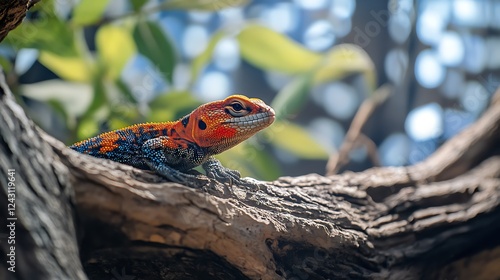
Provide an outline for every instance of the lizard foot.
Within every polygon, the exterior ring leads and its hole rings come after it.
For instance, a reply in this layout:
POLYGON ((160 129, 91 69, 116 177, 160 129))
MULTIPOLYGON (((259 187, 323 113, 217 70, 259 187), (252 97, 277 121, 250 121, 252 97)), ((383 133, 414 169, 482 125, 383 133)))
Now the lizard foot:
POLYGON ((225 183, 229 183, 230 185, 234 182, 238 182, 241 178, 240 174, 237 170, 232 170, 221 165, 220 161, 214 158, 211 158, 201 165, 206 172, 207 177, 225 183))
POLYGON ((211 158, 201 165, 206 172, 206 176, 217 181, 231 185, 235 184, 240 185, 246 187, 250 189, 258 189, 258 185, 256 184, 257 180, 249 178, 241 178, 240 174, 237 170, 233 170, 225 167, 215 158, 211 158))

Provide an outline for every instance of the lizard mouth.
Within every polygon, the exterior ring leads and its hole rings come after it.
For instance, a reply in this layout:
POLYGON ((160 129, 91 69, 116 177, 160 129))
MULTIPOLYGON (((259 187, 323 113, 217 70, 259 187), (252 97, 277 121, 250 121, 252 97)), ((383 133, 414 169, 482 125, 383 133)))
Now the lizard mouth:
POLYGON ((273 109, 269 107, 269 110, 259 113, 251 115, 247 115, 242 117, 238 117, 232 118, 224 122, 224 124, 228 124, 233 125, 240 127, 244 127, 257 128, 268 126, 274 122, 275 118, 275 113, 273 109))

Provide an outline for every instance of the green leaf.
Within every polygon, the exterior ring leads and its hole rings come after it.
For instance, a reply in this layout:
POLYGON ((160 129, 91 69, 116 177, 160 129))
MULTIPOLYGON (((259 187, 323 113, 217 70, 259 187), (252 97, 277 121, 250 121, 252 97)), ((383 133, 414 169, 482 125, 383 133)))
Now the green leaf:
POLYGON ((319 159, 323 160, 328 158, 328 155, 324 148, 314 140, 306 130, 300 126, 286 121, 277 121, 270 127, 264 131, 265 136, 272 144, 297 156, 304 159, 319 159))
POLYGON ((149 59, 160 71, 167 81, 172 82, 173 71, 176 63, 176 54, 171 42, 166 36, 159 25, 155 22, 146 21, 140 21, 135 27, 133 33, 133 37, 139 52, 149 59))
POLYGON ((320 55, 310 51, 283 35, 268 28, 256 25, 249 25, 241 31, 237 37, 240 44, 240 50, 243 57, 249 62, 260 68, 267 70, 272 70, 290 74, 303 73, 312 69, 323 59, 320 55))
POLYGON ((68 57, 61 56, 50 52, 45 51, 41 51, 39 57, 39 61, 45 66, 57 75, 63 79, 70 81, 83 82, 89 82, 92 75, 92 71, 85 61, 81 58, 76 56, 68 57))
POLYGON ((93 24, 101 20, 103 14, 105 10, 108 5, 110 0, 83 0, 73 9, 73 15, 72 22, 78 25, 88 25, 93 24))
POLYGON ((223 9, 229 7, 233 7, 242 5, 246 4, 249 0, 171 0, 165 2, 162 6, 163 9, 179 9, 194 10, 215 11, 223 9))
POLYGON ((16 29, 12 30, 4 41, 17 49, 26 48, 32 48, 57 54, 60 56, 76 56, 77 54, 74 39, 74 32, 68 24, 52 14, 43 13, 36 20, 30 21, 26 21, 19 25, 16 29))
POLYGON ((137 11, 141 10, 141 8, 149 1, 147 0, 131 0, 130 2, 132 6, 133 10, 137 12, 137 11))
POLYGON ((126 83, 120 78, 118 78, 115 82, 116 87, 119 89, 123 97, 128 101, 134 104, 137 104, 137 102, 136 98, 126 83))
POLYGON ((182 117, 190 112, 201 104, 201 102, 194 98, 193 95, 188 92, 183 91, 173 92, 163 94, 158 96, 150 102, 150 107, 151 113, 147 121, 156 122, 171 121, 176 120, 182 117))
POLYGON ((266 70, 271 70, 289 74, 295 74, 311 72, 317 72, 314 81, 315 84, 338 80, 355 73, 363 73, 371 89, 375 89, 376 81, 376 74, 373 62, 366 52, 358 46, 350 44, 343 44, 335 46, 328 52, 324 55, 313 52, 307 49, 283 35, 272 30, 258 25, 249 25, 242 30, 238 36, 241 54, 247 61, 260 68, 266 70))
POLYGON ((102 27, 97 31, 96 38, 96 45, 99 55, 101 66, 104 67, 106 75, 109 79, 115 80, 119 77, 124 67, 129 60, 136 52, 136 46, 130 32, 126 28, 117 26, 107 25, 102 27))
POLYGON ((215 48, 218 42, 222 39, 226 32, 219 31, 212 36, 206 48, 202 53, 192 60, 191 65, 191 71, 190 86, 194 85, 200 72, 201 72, 211 59, 215 48))
POLYGON ((308 97, 312 84, 313 72, 308 72, 296 77, 290 82, 282 89, 278 93, 272 102, 271 107, 275 110, 276 114, 276 119, 279 120, 291 115, 298 113, 305 103, 308 97))
POLYGON ((318 70, 315 77, 315 82, 320 83, 341 79, 349 75, 356 73, 363 73, 371 90, 374 90, 376 85, 376 74, 374 64, 368 54, 360 47, 352 44, 342 44, 334 46, 327 54, 322 62, 321 66, 318 70))

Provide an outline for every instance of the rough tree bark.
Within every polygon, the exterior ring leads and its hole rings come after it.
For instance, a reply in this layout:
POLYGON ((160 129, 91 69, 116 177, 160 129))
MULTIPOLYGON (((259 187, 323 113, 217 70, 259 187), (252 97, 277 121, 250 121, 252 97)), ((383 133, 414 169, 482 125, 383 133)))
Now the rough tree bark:
POLYGON ((8 33, 15 28, 21 23, 25 16, 28 10, 40 0, 18 0, 14 1, 0 1, 0 42, 6 37, 8 33))
POLYGON ((0 173, 2 188, 0 194, 1 220, 7 222, 7 169, 15 169, 16 217, 15 239, 16 273, 7 272, 7 254, 11 251, 6 242, 11 233, 1 235, 0 279, 194 279, 341 279, 345 278, 392 279, 500 279, 500 144, 500 102, 495 101, 477 122, 449 141, 424 162, 408 167, 374 168, 366 171, 325 177, 313 174, 299 177, 282 177, 275 181, 256 184, 254 189, 236 185, 228 186, 209 180, 203 189, 194 189, 168 182, 154 174, 116 163, 78 154, 36 127, 15 102, 2 75, 0 82, 0 173))

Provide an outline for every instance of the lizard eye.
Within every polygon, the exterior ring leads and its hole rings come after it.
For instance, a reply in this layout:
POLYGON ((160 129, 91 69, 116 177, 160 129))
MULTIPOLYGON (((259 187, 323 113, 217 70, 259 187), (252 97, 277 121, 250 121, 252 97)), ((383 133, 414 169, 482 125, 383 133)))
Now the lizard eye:
POLYGON ((231 115, 235 117, 239 117, 247 115, 249 112, 240 102, 236 101, 226 106, 226 112, 231 115))
POLYGON ((241 111, 243 108, 243 106, 239 103, 235 103, 231 105, 234 110, 237 111, 241 111))

